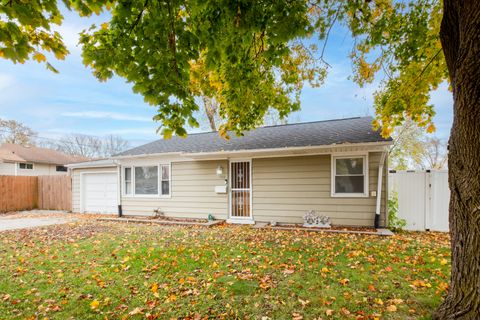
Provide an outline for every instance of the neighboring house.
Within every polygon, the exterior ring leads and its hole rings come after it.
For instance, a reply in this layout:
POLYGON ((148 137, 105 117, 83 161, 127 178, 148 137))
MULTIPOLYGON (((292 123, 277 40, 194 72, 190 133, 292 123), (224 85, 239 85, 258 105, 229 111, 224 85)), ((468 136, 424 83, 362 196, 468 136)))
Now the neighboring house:
POLYGON ((73 211, 81 212, 116 213, 121 210, 124 215, 152 216, 157 210, 169 217, 188 218, 206 218, 209 214, 232 223, 252 223, 256 221, 294 223, 301 223, 306 212, 313 209, 319 214, 329 216, 334 225, 373 226, 376 219, 379 226, 386 225, 387 180, 387 150, 393 141, 381 137, 379 133, 372 130, 372 117, 354 118, 264 127, 248 132, 242 137, 231 136, 230 140, 223 139, 215 132, 191 134, 186 138, 174 137, 168 140, 158 140, 126 151, 110 159, 69 165, 73 178, 73 211))
POLYGON ((5 143, 5 144, 0 145, 0 175, 23 176, 55 175, 58 174, 68 174, 68 170, 65 164, 89 160, 85 157, 71 156, 54 150, 29 146, 28 147, 14 144, 5 143))

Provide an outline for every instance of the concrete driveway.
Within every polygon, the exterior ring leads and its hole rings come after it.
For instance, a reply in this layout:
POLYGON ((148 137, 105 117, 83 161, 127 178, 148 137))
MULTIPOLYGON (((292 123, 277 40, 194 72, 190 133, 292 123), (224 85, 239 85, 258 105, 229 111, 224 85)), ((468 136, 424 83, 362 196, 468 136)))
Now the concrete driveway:
POLYGON ((0 231, 10 230, 39 227, 51 225, 63 224, 78 220, 68 216, 68 213, 62 214, 58 212, 50 212, 38 213, 32 214, 27 212, 25 213, 19 213, 11 215, 4 216, 0 216, 0 231))

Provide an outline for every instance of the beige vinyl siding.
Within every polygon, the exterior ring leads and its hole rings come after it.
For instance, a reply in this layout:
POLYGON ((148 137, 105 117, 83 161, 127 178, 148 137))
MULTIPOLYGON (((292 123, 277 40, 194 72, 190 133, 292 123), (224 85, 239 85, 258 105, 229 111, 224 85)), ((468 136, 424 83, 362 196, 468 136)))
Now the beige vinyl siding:
POLYGON ((39 163, 33 163, 33 169, 22 169, 18 168, 18 162, 17 165, 17 175, 22 176, 29 176, 50 175, 61 175, 68 174, 68 172, 57 172, 56 169, 56 165, 39 163))
MULTIPOLYGON (((68 174, 68 172, 56 172, 56 165, 48 164, 37 163, 33 163, 33 169, 20 169, 18 163, 0 163, 0 175, 8 175, 29 176, 51 175, 68 174)), ((32 163, 31 161, 27 163, 32 163)))
MULTIPOLYGON (((317 155, 317 156, 253 159, 253 216, 256 221, 271 221, 297 223, 303 222, 303 215, 310 210, 315 210, 319 214, 330 216, 333 224, 342 225, 373 226, 376 203, 376 197, 357 197, 353 198, 331 197, 331 155, 317 155)), ((378 168, 381 153, 369 153, 369 191, 376 191, 378 168)), ((385 188, 382 189, 382 204, 381 225, 385 224, 385 188)))
POLYGON ((15 175, 15 168, 16 164, 14 163, 0 162, 0 175, 15 175))
POLYGON ((148 197, 122 196, 122 206, 124 215, 154 215, 154 210, 158 209, 163 212, 166 216, 188 218, 207 218, 209 213, 218 219, 226 219, 228 211, 228 194, 218 194, 214 192, 215 186, 225 185, 224 177, 218 177, 216 174, 216 169, 218 165, 222 166, 225 177, 228 177, 228 162, 225 160, 217 161, 201 161, 175 162, 171 163, 171 198, 163 198, 154 196, 148 197))
POLYGON ((81 172, 112 172, 117 173, 117 167, 102 167, 100 168, 88 168, 76 169, 72 169, 71 173, 72 177, 72 212, 80 212, 81 208, 81 195, 80 190, 81 184, 80 179, 81 181, 81 172))

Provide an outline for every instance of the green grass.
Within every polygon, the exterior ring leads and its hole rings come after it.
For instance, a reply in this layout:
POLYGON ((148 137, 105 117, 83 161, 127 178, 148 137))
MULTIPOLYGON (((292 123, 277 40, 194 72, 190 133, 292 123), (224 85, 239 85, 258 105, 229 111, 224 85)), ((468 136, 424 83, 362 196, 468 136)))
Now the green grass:
POLYGON ((247 227, 220 227, 209 229, 116 224, 83 221, 76 224, 0 234, 0 319, 123 319, 167 319, 176 318, 199 319, 207 318, 296 319, 330 318, 341 319, 427 319, 446 293, 449 276, 449 240, 447 235, 435 233, 407 233, 390 237, 280 231, 254 230, 247 227))

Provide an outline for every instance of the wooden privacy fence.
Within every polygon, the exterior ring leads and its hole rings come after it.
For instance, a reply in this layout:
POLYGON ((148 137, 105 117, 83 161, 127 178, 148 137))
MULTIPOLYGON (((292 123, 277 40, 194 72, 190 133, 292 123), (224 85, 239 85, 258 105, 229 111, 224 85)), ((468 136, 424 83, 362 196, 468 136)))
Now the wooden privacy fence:
POLYGON ((38 198, 38 177, 22 176, 0 176, 0 212, 4 212, 20 210, 25 210, 37 208, 38 198))
POLYGON ((51 210, 62 210, 71 211, 71 177, 67 175, 59 175, 57 176, 0 176, 0 212, 4 212, 22 210, 40 209, 51 210))

